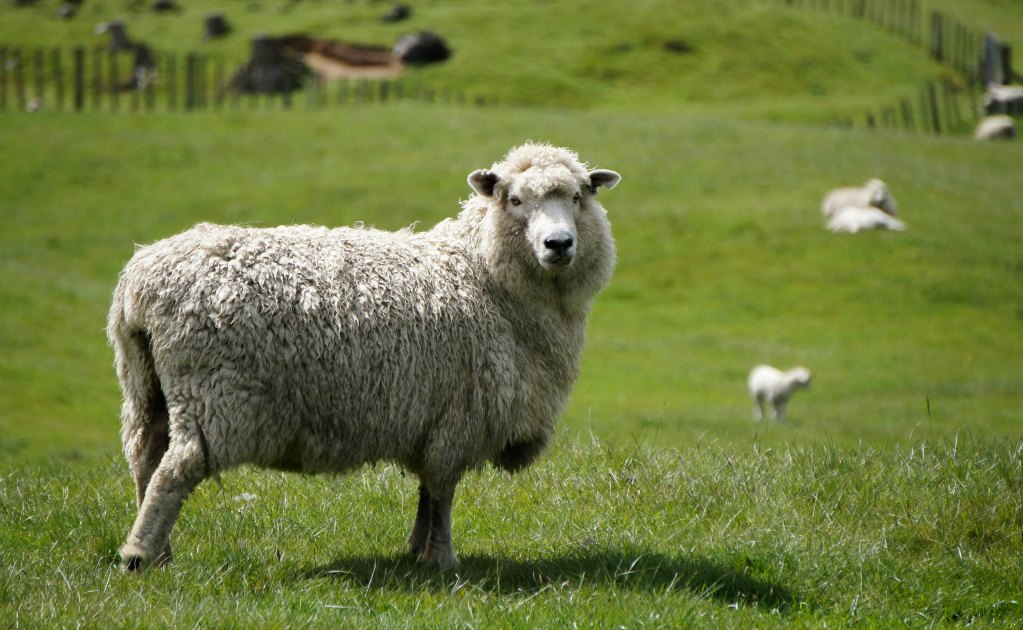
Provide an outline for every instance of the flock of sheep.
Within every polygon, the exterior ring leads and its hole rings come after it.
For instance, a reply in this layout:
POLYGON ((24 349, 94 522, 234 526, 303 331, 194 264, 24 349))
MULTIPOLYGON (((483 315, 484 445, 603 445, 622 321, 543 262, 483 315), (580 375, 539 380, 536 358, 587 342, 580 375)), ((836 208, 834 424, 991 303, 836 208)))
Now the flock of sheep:
MULTIPOLYGON (((502 161, 468 175, 472 193, 458 215, 424 232, 294 226, 263 229, 205 224, 138 250, 121 273, 106 327, 122 392, 122 443, 137 489, 138 516, 120 553, 124 567, 132 571, 171 560, 170 533, 185 499, 199 483, 241 463, 307 473, 347 471, 381 459, 396 462, 420 479, 419 501, 407 548, 422 561, 443 566, 456 565, 450 517, 455 488, 466 471, 489 463, 512 472, 530 465, 550 441, 577 376, 592 299, 608 284, 617 258, 607 213, 596 198, 599 188, 613 189, 621 179, 615 171, 590 168, 568 149, 529 143, 511 150, 502 161)), ((853 232, 870 228, 903 229, 885 183, 872 179, 865 187, 833 190, 821 206, 831 230, 853 232)), ((758 365, 748 382, 759 420, 769 405, 772 417, 782 419, 791 394, 811 382, 805 367, 785 372, 758 365)))
MULTIPOLYGON (((901 231, 906 229, 906 224, 897 219, 897 204, 886 184, 878 179, 871 179, 862 186, 838 188, 831 191, 826 195, 821 205, 821 211, 825 218, 827 227, 832 232, 856 233, 863 230, 882 229, 901 231)), ((763 418, 767 407, 773 419, 784 420, 787 403, 797 390, 810 387, 811 373, 807 368, 801 366, 785 371, 766 365, 758 365, 750 372, 747 382, 749 391, 754 403, 754 418, 759 421, 763 418)))

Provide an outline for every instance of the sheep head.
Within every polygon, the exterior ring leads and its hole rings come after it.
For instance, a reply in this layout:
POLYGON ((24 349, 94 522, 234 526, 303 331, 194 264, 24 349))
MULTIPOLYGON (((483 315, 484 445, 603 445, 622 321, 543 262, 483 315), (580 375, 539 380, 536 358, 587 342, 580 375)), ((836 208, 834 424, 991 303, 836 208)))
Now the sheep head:
POLYGON ((571 151, 542 145, 528 144, 511 151, 504 161, 490 168, 473 171, 468 178, 468 183, 479 196, 489 199, 492 207, 500 215, 492 220, 510 227, 511 238, 521 234, 537 265, 549 272, 555 273, 568 269, 575 262, 580 247, 581 233, 584 241, 594 222, 606 221, 602 207, 593 200, 599 187, 613 188, 622 179, 618 173, 604 169, 587 170, 571 151))
POLYGON ((897 208, 896 203, 887 186, 881 179, 871 179, 866 183, 866 187, 870 194, 870 204, 880 209, 891 216, 897 216, 897 208))

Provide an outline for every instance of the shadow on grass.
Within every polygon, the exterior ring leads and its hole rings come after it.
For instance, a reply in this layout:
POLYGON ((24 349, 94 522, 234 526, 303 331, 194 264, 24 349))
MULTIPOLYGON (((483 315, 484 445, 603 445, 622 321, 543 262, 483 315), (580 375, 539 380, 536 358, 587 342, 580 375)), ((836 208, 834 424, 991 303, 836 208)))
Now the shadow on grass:
POLYGON ((646 553, 639 550, 617 550, 587 549, 561 557, 531 560, 489 556, 462 556, 460 565, 454 569, 443 570, 419 564, 409 556, 355 556, 338 558, 328 565, 304 570, 301 576, 306 579, 332 579, 346 581, 367 589, 452 591, 467 586, 498 594, 536 593, 549 589, 575 589, 589 585, 609 586, 617 589, 661 593, 683 590, 699 596, 731 603, 739 602, 764 608, 784 610, 796 601, 795 595, 783 585, 765 581, 752 575, 748 563, 728 566, 697 557, 670 556, 654 552, 646 553))

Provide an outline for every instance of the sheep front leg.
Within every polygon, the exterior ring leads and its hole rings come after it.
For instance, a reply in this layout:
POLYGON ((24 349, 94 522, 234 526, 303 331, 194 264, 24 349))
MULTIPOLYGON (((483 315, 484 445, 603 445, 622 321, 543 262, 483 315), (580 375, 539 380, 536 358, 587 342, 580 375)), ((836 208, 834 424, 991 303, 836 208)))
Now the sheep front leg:
POLYGON ((426 486, 421 484, 419 488, 419 497, 417 511, 413 528, 409 538, 408 543, 411 554, 415 557, 421 556, 426 549, 429 538, 431 526, 431 518, 430 495, 426 486))
POLYGON ((454 550, 451 535, 451 513, 455 484, 451 484, 449 488, 441 490, 435 489, 429 492, 429 533, 426 545, 420 557, 423 562, 435 564, 443 568, 456 566, 459 562, 454 550))

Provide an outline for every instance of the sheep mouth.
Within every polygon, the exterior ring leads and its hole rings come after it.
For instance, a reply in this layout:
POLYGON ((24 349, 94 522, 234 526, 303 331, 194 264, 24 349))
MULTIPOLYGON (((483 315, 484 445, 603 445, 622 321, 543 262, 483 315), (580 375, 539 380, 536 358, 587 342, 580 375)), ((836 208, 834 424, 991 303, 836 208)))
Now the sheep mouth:
POLYGON ((540 258, 539 263, 540 261, 541 266, 550 271, 558 271, 566 269, 574 262, 574 255, 570 254, 560 254, 550 253, 540 258))

